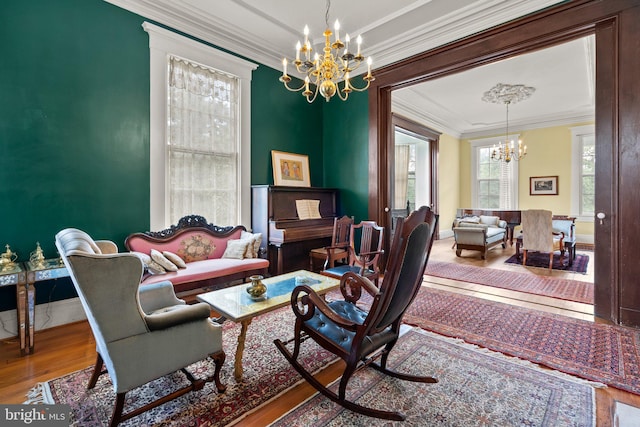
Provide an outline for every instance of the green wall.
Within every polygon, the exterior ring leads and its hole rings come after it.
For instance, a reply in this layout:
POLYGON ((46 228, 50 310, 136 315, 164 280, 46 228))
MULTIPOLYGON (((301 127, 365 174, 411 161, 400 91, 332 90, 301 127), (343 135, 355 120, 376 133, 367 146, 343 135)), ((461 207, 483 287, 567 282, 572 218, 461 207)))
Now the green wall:
POLYGON ((323 102, 324 107, 323 124, 324 171, 324 186, 340 189, 340 199, 341 213, 354 217, 357 222, 368 218, 368 96, 367 91, 358 93, 354 91, 345 102, 333 98, 329 103, 323 102))
MULTIPOLYGON (((259 66, 252 78, 251 137, 251 158, 252 184, 273 184, 273 174, 271 158, 271 150, 308 155, 309 159, 311 186, 323 187, 323 131, 322 126, 323 112, 322 105, 319 101, 309 104, 300 92, 289 92, 279 80, 281 72, 265 66, 259 66)), ((296 87, 302 82, 294 81, 291 86, 296 87)))
POLYGON ((93 235, 114 239, 121 245, 128 232, 148 227, 149 196, 149 55, 147 34, 141 29, 141 18, 101 1, 66 0, 57 2, 26 0, 4 4, 0 22, 0 38, 2 45, 0 68, 1 103, 0 108, 0 141, 2 145, 0 175, 2 186, 0 201, 0 244, 10 243, 24 261, 39 240, 46 256, 55 257, 54 233, 67 226, 82 228, 93 235))
MULTIPOLYGON (((9 243, 21 261, 27 260, 39 240, 47 257, 56 257, 54 234, 64 227, 79 227, 97 238, 114 240, 122 251, 124 239, 130 232, 149 230, 149 40, 141 25, 146 19, 100 0, 22 0, 6 2, 0 15, 0 189, 0 246, 9 243)), ((279 72, 261 64, 252 75, 252 185, 273 183, 270 151, 274 149, 310 155, 311 184, 321 186, 323 182, 322 125, 323 106, 319 103, 311 105, 298 93, 288 93, 278 80, 279 72)), ((56 285, 37 292, 39 302, 62 299, 75 294, 68 280, 59 280, 56 285)), ((15 287, 0 287, 0 311, 15 308, 15 287)))

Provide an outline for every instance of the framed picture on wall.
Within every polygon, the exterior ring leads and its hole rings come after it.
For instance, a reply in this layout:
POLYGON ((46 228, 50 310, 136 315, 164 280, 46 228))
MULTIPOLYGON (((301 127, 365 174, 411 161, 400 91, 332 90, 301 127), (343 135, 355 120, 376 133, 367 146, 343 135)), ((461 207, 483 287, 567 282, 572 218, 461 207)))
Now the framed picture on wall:
POLYGON ((530 195, 558 195, 558 176, 545 176, 543 177, 530 177, 530 195))
POLYGON ((304 155, 283 152, 272 150, 272 161, 274 181, 274 185, 279 186, 289 186, 310 187, 310 180, 308 156, 304 155))

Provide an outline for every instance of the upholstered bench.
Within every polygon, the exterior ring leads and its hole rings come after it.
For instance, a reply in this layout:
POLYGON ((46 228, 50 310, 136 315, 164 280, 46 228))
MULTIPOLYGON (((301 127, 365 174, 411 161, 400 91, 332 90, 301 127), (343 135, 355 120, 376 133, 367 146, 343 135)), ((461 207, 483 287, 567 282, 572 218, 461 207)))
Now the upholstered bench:
POLYGON ((506 247, 507 229, 507 223, 496 216, 487 216, 482 215, 462 218, 457 218, 454 222, 453 230, 455 239, 456 256, 460 257, 463 249, 480 251, 482 260, 486 258, 487 251, 493 247, 501 244, 504 249, 506 247))
POLYGON ((234 281, 244 280, 253 275, 267 275, 269 261, 260 257, 259 250, 261 235, 248 233, 244 226, 234 226, 222 227, 207 223, 204 217, 191 214, 180 219, 177 225, 158 232, 140 232, 129 235, 125 241, 126 248, 140 256, 147 268, 141 284, 148 284, 168 280, 172 282, 177 293, 200 288, 209 288, 218 289, 232 285, 234 281))

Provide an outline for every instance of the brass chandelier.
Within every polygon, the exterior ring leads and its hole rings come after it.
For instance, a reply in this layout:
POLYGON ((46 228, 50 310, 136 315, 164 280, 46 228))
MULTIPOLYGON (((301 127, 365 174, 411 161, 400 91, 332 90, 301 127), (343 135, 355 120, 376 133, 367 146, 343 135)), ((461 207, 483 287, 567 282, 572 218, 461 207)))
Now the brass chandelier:
POLYGON ((494 143, 491 152, 491 159, 508 163, 513 160, 518 161, 525 157, 527 153, 527 146, 519 139, 516 146, 513 140, 509 140, 509 105, 529 98, 535 90, 535 88, 526 86, 521 84, 517 85, 512 85, 499 83, 483 95, 482 100, 486 102, 499 103, 504 103, 506 107, 506 132, 504 144, 500 141, 497 147, 494 143))
POLYGON ((340 28, 339 20, 334 21, 335 39, 331 43, 331 37, 333 33, 329 28, 328 22, 330 5, 330 0, 327 0, 325 19, 327 28, 324 32, 325 43, 322 56, 316 52, 312 61, 311 54, 313 49, 309 40, 309 28, 305 25, 304 32, 304 45, 297 41, 296 48, 296 59, 292 61, 299 73, 306 74, 303 84, 298 89, 288 86, 292 79, 287 73, 288 60, 283 58, 283 74, 279 79, 289 91, 301 91, 309 103, 313 103, 319 93, 328 102, 336 93, 341 100, 346 101, 350 93, 354 91, 361 92, 369 88, 370 84, 374 79, 371 73, 371 56, 367 61, 368 66, 367 73, 362 78, 365 83, 364 87, 359 88, 354 86, 351 81, 352 73, 357 70, 365 58, 361 53, 362 37, 358 36, 356 40, 357 50, 355 54, 349 50, 350 38, 347 33, 344 42, 340 40, 339 32, 340 28), (315 89, 310 88, 310 84, 314 85, 315 89), (342 87, 339 86, 342 79, 342 87))

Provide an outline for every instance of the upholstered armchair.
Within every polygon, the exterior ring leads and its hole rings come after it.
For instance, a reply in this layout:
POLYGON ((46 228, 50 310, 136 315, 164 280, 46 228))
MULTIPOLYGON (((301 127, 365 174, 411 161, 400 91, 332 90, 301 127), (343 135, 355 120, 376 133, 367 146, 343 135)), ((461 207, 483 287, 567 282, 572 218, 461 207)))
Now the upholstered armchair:
POLYGON ((522 211, 523 256, 523 265, 526 265, 527 256, 529 251, 535 251, 549 253, 549 270, 552 271, 553 261, 553 256, 555 251, 560 251, 562 258, 565 249, 563 240, 565 235, 562 231, 556 232, 553 228, 552 212, 547 210, 541 210, 536 209, 532 210, 526 210, 522 211))
POLYGON ((470 250, 480 251, 482 260, 486 258, 488 250, 498 245, 502 245, 502 249, 506 247, 507 231, 507 223, 496 216, 487 216, 481 215, 472 217, 458 218, 454 221, 453 228, 455 241, 456 255, 460 257, 463 249, 470 250))
POLYGON ((136 255, 128 253, 117 253, 117 245, 108 241, 95 241, 86 233, 77 229, 65 229, 56 234, 56 245, 65 263, 85 311, 96 341, 97 349, 97 362, 87 388, 94 388, 104 365, 117 396, 111 422, 112 426, 192 390, 202 389, 207 381, 214 381, 218 392, 223 392, 225 387, 220 381, 220 371, 225 358, 222 346, 222 328, 210 320, 210 309, 206 303, 187 305, 175 296, 172 284, 167 281, 139 287, 143 271, 143 263, 136 255), (153 380, 181 369, 192 383, 185 387, 146 405, 123 414, 126 392, 153 380), (213 375, 205 379, 197 379, 183 368, 206 357, 214 359, 215 367, 213 375))

